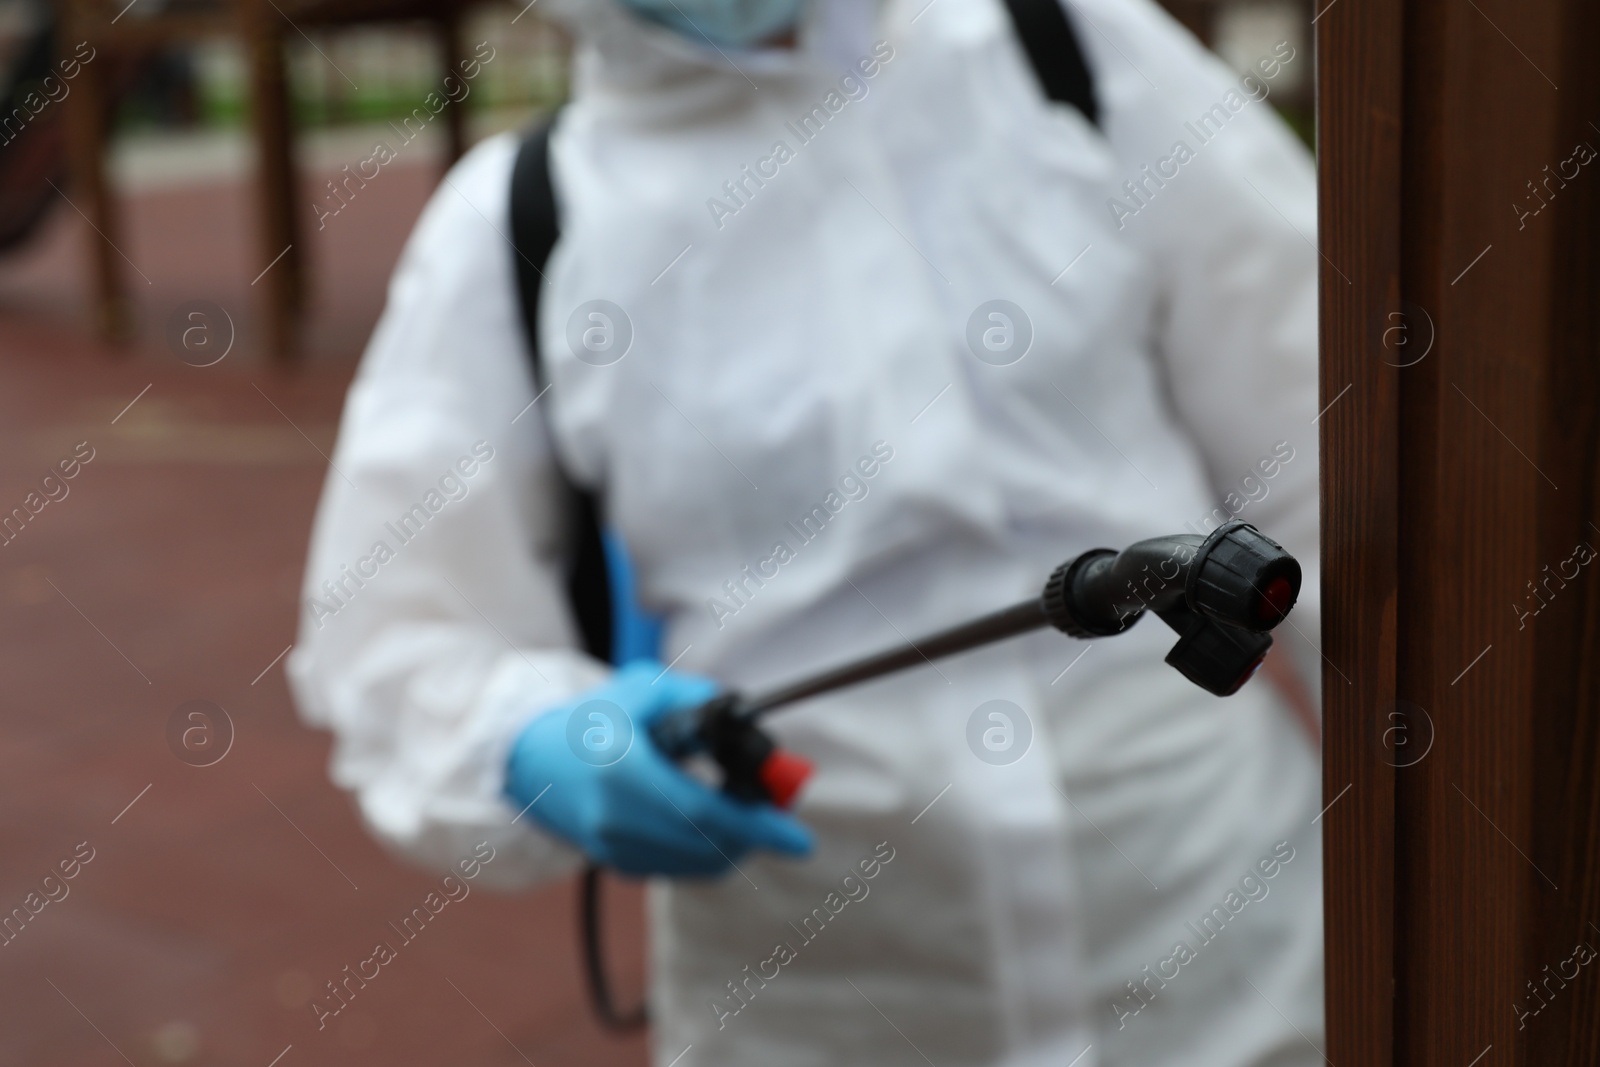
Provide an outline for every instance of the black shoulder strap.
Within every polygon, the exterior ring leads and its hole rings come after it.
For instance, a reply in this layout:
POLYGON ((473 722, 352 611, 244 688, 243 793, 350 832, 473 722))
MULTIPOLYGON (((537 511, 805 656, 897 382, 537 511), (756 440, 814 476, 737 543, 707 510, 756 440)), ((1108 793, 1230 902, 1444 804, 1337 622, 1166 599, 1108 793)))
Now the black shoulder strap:
MULTIPOLYGON (((537 334, 544 267, 559 236, 559 220, 551 177, 549 139, 552 121, 534 128, 521 142, 512 172, 510 219, 522 315, 536 395, 548 385, 537 334)), ((608 662, 612 652, 612 616, 609 578, 601 535, 600 510, 595 495, 572 482, 563 466, 556 462, 569 502, 571 533, 567 580, 569 599, 587 653, 608 662)))
POLYGON ((1100 125, 1099 108, 1094 85, 1075 31, 1062 6, 1064 0, 1004 0, 1019 38, 1045 94, 1050 100, 1076 107, 1095 127, 1100 125))
MULTIPOLYGON (((549 141, 551 121, 532 130, 522 141, 513 167, 510 214, 520 300, 536 395, 547 385, 538 332, 538 323, 543 269, 559 236, 559 219, 551 175, 549 141)), ((587 653, 611 663, 613 622, 610 583, 595 494, 575 484, 558 460, 556 465, 570 503, 571 545, 567 579, 568 597, 587 653)), ((584 968, 592 1004, 603 1026, 617 1032, 632 1032, 647 1024, 649 1014, 644 1004, 625 1012, 612 999, 601 946, 600 868, 591 861, 583 872, 580 885, 580 934, 584 968)))
POLYGON ((526 134, 519 147, 512 172, 510 213, 512 243, 516 254, 515 264, 521 299, 520 303, 536 390, 542 389, 544 376, 537 327, 544 267, 559 236, 559 223, 550 170, 549 143, 553 115, 550 121, 536 126, 526 134))

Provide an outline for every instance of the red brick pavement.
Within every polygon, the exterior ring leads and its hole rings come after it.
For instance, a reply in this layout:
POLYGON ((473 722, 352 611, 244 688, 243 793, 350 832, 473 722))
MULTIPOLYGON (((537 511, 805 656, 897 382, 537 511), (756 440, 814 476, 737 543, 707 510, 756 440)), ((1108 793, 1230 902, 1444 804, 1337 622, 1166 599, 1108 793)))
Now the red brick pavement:
MULTIPOLYGON (((252 355, 248 280, 258 272, 240 188, 146 194, 133 203, 122 249, 150 282, 129 270, 146 340, 128 351, 110 352, 87 340, 82 328, 82 221, 63 208, 34 247, 0 264, 0 511, 9 511, 77 442, 88 441, 95 457, 13 542, 0 547, 0 914, 21 905, 49 871, 87 841, 94 857, 0 953, 0 1064, 244 1065, 294 1067, 322 1065, 642 1064, 643 1041, 607 1038, 589 1021, 577 980, 570 885, 516 898, 478 891, 450 906, 321 1033, 308 1000, 322 983, 369 954, 387 926, 420 902, 434 879, 398 864, 364 834, 349 800, 325 778, 328 739, 297 722, 276 657, 291 642, 306 535, 353 358, 377 313, 388 272, 433 178, 419 168, 386 173, 314 241, 317 288, 308 362, 290 375, 252 355), (177 304, 197 296, 215 300, 239 318, 240 346, 221 364, 199 370, 179 362, 159 341, 161 321, 177 304), (225 706, 237 731, 231 751, 212 767, 192 767, 174 758, 164 735, 173 708, 195 698, 225 706)), ((628 897, 616 925, 628 988, 636 988, 640 972, 638 897, 628 897)))

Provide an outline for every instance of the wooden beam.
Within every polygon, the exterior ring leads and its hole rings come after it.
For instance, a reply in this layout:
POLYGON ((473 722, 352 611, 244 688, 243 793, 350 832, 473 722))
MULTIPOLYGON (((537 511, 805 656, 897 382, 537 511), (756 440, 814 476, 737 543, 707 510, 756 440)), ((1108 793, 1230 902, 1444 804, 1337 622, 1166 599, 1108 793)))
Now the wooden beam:
POLYGON ((1394 767, 1384 757, 1399 747, 1389 731, 1396 693, 1397 573, 1399 502, 1399 393, 1395 367, 1421 328, 1400 299, 1401 10, 1388 0, 1341 0, 1316 22, 1320 242, 1323 258, 1321 289, 1321 416, 1324 678, 1324 842, 1329 1058, 1334 1064, 1389 1065, 1393 1038, 1393 929, 1394 767))
POLYGON ((1594 1063, 1600 1043, 1600 967, 1588 982, 1557 980, 1538 998, 1528 986, 1571 960, 1580 941, 1600 949, 1600 840, 1600 593, 1591 572, 1546 584, 1551 567, 1571 569, 1577 544, 1600 546, 1600 239, 1600 162, 1580 164, 1579 141, 1600 149, 1600 77, 1589 54, 1600 18, 1579 0, 1513 5, 1504 0, 1410 0, 1393 5, 1341 0, 1318 20, 1324 403, 1349 380, 1351 392, 1322 419, 1326 685, 1325 795, 1353 788, 1325 817, 1329 1052, 1332 1063, 1437 1065, 1594 1063))

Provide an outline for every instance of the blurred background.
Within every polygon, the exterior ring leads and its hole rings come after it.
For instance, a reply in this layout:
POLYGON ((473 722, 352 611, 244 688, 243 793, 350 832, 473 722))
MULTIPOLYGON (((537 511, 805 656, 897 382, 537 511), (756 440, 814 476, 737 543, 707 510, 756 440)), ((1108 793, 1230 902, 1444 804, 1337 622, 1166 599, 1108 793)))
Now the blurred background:
MULTIPOLYGON (((0 511, 44 499, 22 533, 0 535, 0 676, 6 689, 0 728, 0 918, 26 906, 31 921, 0 928, 0 1062, 74 1064, 643 1064, 644 1041, 606 1036, 589 1018, 579 981, 571 885, 513 899, 478 891, 452 905, 321 1034, 309 1002, 430 891, 436 879, 396 863, 364 834, 350 801, 326 780, 327 737, 299 726, 282 676, 309 527, 345 392, 407 233, 450 160, 481 138, 529 124, 565 95, 568 44, 529 5, 415 0, 0 0, 0 511), (68 456, 80 463, 63 496, 39 497, 40 480, 68 456), (77 859, 74 878, 46 898, 41 880, 77 859)), ((1170 0, 1172 12, 1240 71, 1285 39, 1298 49, 1270 99, 1311 143, 1311 8, 1307 3, 1170 0)), ((638 894, 612 899, 615 972, 631 997, 643 975, 638 894)))

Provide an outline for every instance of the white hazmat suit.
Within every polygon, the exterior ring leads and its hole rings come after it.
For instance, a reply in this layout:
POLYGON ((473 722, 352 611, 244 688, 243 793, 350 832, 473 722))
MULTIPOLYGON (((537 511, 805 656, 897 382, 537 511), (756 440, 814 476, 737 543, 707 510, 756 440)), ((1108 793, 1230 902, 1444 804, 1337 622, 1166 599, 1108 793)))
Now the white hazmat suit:
MULTIPOLYGON (((540 336, 551 389, 536 402, 521 327, 507 212, 515 138, 490 138, 454 168, 416 225, 351 393, 313 536, 301 635, 288 667, 306 719, 336 732, 333 772, 379 837, 423 863, 450 864, 487 838, 500 852, 483 876, 514 888, 575 871, 582 857, 516 815, 501 794, 507 749, 524 722, 604 679, 606 667, 581 654, 559 579, 562 521, 552 446, 573 478, 596 487, 636 563, 643 605, 668 617, 662 658, 735 687, 759 689, 1035 595, 1053 566, 1085 549, 1214 525, 1233 512, 1284 544, 1307 566, 1306 591, 1278 641, 1313 686, 1317 673, 1314 176, 1308 156, 1260 96, 1298 55, 1285 45, 1242 82, 1148 0, 1075 0, 1069 6, 1101 102, 1101 129, 1043 96, 1000 0, 817 1, 795 49, 723 55, 636 20, 606 0, 545 0, 579 42, 574 87, 551 141, 563 236, 545 269, 540 336), (612 303, 605 359, 583 344, 595 300, 612 303)), ((722 881, 651 885, 654 1055, 679 1067, 921 1064, 1063 1067, 1272 1067, 1322 1063, 1319 789, 1314 747, 1264 678, 1221 701, 1160 662, 1176 636, 1152 616, 1124 635, 1087 644, 1042 632, 809 701, 770 720, 776 736, 819 768, 796 808, 819 842, 809 861, 753 856, 722 881)))

